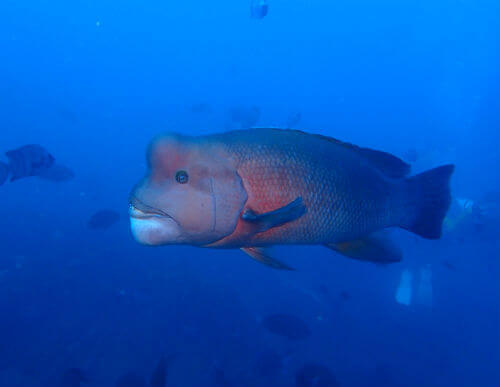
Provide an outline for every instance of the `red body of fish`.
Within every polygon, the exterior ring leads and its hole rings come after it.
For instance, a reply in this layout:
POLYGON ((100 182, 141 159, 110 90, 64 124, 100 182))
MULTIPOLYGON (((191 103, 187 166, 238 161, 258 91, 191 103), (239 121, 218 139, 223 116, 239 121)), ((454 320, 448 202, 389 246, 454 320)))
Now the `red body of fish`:
POLYGON ((152 212, 156 217, 167 216, 169 231, 162 235, 161 228, 146 223, 137 225, 134 234, 139 241, 149 244, 184 243, 207 247, 248 248, 280 244, 324 244, 354 258, 383 261, 382 255, 392 255, 386 245, 370 239, 374 232, 390 227, 402 227, 427 238, 438 238, 441 233, 441 224, 450 203, 449 180, 453 170, 451 164, 408 178, 410 166, 389 153, 362 148, 327 137, 289 130, 267 129, 253 129, 199 137, 168 135, 153 141, 149 151, 151 173, 134 190, 131 196, 132 218, 146 220, 152 212), (180 171, 190 180, 180 183, 175 179, 180 171), (195 210, 205 218, 197 218, 188 212, 195 210))

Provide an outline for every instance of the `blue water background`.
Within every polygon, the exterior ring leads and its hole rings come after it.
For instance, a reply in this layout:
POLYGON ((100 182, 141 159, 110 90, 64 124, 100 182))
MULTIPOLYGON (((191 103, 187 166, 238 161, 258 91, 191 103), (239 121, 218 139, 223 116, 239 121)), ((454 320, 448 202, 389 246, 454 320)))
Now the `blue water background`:
POLYGON ((81 367, 89 375, 89 386, 113 386, 118 377, 131 369, 147 377, 162 354, 180 353, 169 369, 169 386, 213 386, 215 366, 221 368, 233 386, 292 386, 296 371, 307 362, 323 363, 335 374, 341 386, 414 386, 495 387, 500 383, 500 276, 498 228, 484 233, 467 230, 430 242, 404 232, 396 233, 406 260, 386 268, 349 260, 320 247, 281 248, 279 253, 297 272, 274 271, 256 263, 238 251, 203 250, 190 247, 146 248, 135 243, 128 229, 127 196, 134 183, 145 174, 145 148, 152 136, 166 130, 201 135, 233 128, 227 112, 234 106, 258 106, 261 110, 260 126, 285 126, 290 113, 300 111, 303 119, 296 127, 402 156, 413 147, 418 153, 415 172, 452 161, 457 166, 452 181, 453 197, 480 200, 486 192, 500 191, 498 175, 500 136, 500 3, 495 0, 394 1, 269 0, 269 14, 262 20, 250 19, 250 1, 120 1, 2 0, 0 7, 0 152, 29 143, 40 143, 75 172, 75 179, 60 185, 32 178, 0 186, 0 385, 5 386, 47 386, 69 367, 81 367), (433 306, 397 304, 394 297, 403 270, 417 270, 429 263, 433 269, 433 306), (306 341, 290 342, 263 329, 262 318, 277 311, 297 315, 309 325, 313 335, 306 341), (271 379, 260 378, 254 369, 258 358, 271 350, 283 357, 284 367, 271 379), (120 212, 120 222, 103 232, 87 229, 88 217, 104 207, 120 212), (208 113, 193 113, 189 106, 202 103, 210 106, 208 113), (454 263, 455 271, 442 264, 442 260, 454 263), (349 292, 349 301, 339 294, 349 292))

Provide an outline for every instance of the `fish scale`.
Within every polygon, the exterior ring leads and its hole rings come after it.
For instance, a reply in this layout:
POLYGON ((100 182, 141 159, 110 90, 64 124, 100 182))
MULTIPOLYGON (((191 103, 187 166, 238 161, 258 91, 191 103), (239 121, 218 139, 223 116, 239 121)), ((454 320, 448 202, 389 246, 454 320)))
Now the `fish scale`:
POLYGON ((369 198, 357 198, 353 195, 349 198, 348 192, 354 186, 361 186, 361 180, 342 172, 345 164, 358 162, 365 169, 364 174, 372 174, 382 181, 377 184, 388 191, 392 183, 376 170, 358 161, 356 155, 351 155, 332 143, 292 131, 287 131, 292 140, 282 138, 282 131, 264 131, 257 129, 249 132, 236 132, 222 135, 218 138, 225 146, 228 153, 236 159, 238 173, 241 177, 248 195, 247 206, 258 213, 265 213, 284 206, 298 197, 302 197, 308 213, 297 220, 252 236, 250 244, 263 245, 280 243, 307 244, 332 243, 341 240, 350 240, 377 228, 389 225, 389 216, 383 216, 387 197, 376 194, 369 198), (339 151, 344 154, 345 159, 330 156, 339 151))

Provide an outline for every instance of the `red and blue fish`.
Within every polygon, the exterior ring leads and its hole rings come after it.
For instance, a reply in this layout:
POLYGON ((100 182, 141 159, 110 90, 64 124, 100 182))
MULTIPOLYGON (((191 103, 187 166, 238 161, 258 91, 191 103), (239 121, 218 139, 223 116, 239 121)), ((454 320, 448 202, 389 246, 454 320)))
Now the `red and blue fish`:
POLYGON ((149 170, 145 178, 135 186, 130 196, 130 216, 132 233, 138 242, 148 245, 186 244, 202 247, 221 248, 240 248, 253 258, 272 267, 285 269, 289 267, 273 258, 266 250, 267 246, 291 244, 323 245, 351 258, 381 263, 399 261, 402 255, 399 249, 379 231, 392 227, 400 227, 430 240, 441 237, 442 222, 451 202, 449 181, 454 169, 454 165, 445 165, 410 177, 410 165, 389 153, 356 146, 329 137, 292 130, 268 129, 252 129, 195 137, 173 134, 167 134, 152 140, 147 153, 149 170))

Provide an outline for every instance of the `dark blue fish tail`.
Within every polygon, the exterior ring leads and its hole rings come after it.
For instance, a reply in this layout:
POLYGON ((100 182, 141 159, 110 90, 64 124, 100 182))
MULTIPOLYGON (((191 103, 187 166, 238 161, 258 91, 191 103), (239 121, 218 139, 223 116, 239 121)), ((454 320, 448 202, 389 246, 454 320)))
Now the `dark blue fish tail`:
POLYGON ((442 224, 451 203, 450 182, 450 178, 454 170, 454 165, 444 165, 419 174, 406 180, 406 196, 403 220, 399 226, 408 230, 425 238, 432 239, 436 239, 440 238, 442 231, 442 224))
POLYGON ((3 185, 9 176, 10 170, 8 165, 2 162, 0 162, 0 185, 3 185))

